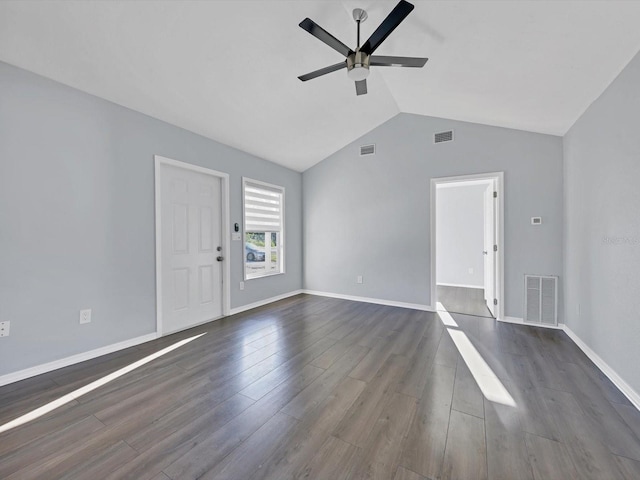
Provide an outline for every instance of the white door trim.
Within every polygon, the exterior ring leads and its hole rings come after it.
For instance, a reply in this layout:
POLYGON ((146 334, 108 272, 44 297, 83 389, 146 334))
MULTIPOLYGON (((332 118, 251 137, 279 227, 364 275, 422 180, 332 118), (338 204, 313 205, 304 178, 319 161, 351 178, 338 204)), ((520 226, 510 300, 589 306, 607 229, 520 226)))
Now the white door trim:
POLYGON ((498 214, 497 218, 498 228, 498 251, 496 271, 497 288, 496 295, 498 301, 497 320, 504 320, 504 172, 490 172, 486 173, 448 177, 432 178, 430 181, 430 239, 431 261, 431 303, 433 308, 436 309, 437 298, 436 279, 436 264, 437 258, 436 253, 436 189, 438 185, 444 185, 454 183, 461 183, 474 184, 470 182, 486 180, 494 180, 498 194, 498 214))
POLYGON ((155 221, 156 275, 156 332, 158 336, 163 336, 162 307, 161 309, 162 289, 161 222, 162 214, 161 189, 161 180, 160 171, 163 164, 216 177, 221 180, 221 200, 222 254, 224 258, 222 276, 222 306, 223 316, 228 316, 230 312, 230 241, 229 220, 230 216, 229 195, 229 174, 156 155, 154 159, 155 171, 155 221))

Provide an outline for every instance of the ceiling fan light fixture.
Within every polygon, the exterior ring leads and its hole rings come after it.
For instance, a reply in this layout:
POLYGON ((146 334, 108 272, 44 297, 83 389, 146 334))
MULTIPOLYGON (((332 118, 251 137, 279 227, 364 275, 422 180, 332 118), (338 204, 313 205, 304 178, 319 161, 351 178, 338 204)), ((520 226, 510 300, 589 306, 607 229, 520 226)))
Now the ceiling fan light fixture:
POLYGON ((367 78, 369 74, 369 68, 362 65, 355 65, 352 69, 348 70, 348 76, 351 80, 356 81, 361 81, 367 78))
POLYGON ((360 81, 364 80, 368 77, 369 73, 370 55, 360 51, 357 51, 347 57, 347 73, 349 78, 354 81, 360 81))

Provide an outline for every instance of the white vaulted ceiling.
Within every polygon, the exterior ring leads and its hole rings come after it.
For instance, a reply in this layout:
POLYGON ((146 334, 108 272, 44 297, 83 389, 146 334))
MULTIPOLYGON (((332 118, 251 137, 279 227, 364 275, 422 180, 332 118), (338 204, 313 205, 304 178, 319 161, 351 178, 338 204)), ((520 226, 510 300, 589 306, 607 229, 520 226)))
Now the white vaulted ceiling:
POLYGON ((367 9, 370 18, 361 26, 365 40, 398 1, 234 1, 101 1, 0 2, 0 60, 10 63, 301 172, 402 111, 558 135, 563 135, 584 110, 603 91, 640 48, 640 2, 596 1, 571 2, 555 1, 412 1, 417 7, 376 52, 380 55, 425 56, 431 58, 424 69, 374 68, 368 80, 368 95, 357 97, 353 84, 342 70, 302 84, 296 76, 340 61, 343 57, 297 26, 307 16, 353 48, 356 28, 350 13, 355 6, 367 9))

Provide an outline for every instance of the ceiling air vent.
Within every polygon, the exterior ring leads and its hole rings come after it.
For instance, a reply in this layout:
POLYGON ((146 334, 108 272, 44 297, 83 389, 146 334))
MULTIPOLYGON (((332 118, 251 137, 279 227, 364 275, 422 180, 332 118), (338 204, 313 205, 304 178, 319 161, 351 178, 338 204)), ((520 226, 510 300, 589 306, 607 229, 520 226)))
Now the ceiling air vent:
POLYGON ((375 155, 375 144, 371 144, 369 145, 362 145, 360 148, 360 156, 361 156, 375 155))
POLYGON ((442 132, 434 134, 434 142, 435 144, 440 143, 453 141, 453 131, 451 130, 449 131, 442 132))

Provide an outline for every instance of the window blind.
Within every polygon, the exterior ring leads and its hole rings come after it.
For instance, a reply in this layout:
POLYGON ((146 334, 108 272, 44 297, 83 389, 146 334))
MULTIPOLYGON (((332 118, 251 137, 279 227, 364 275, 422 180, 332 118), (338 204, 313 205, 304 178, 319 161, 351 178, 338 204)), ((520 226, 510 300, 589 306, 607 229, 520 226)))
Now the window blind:
POLYGON ((245 232, 279 232, 282 228, 282 210, 283 189, 275 187, 271 187, 256 183, 246 180, 244 186, 244 212, 245 232))

